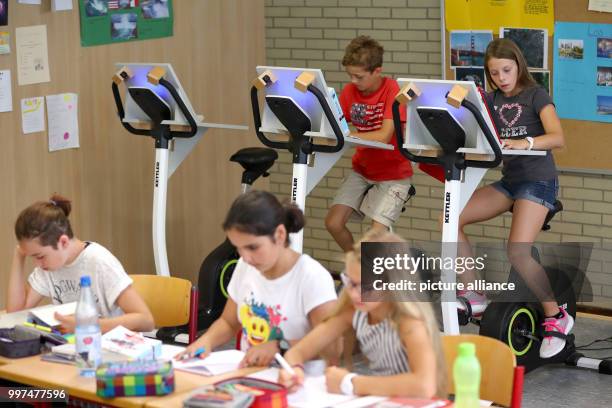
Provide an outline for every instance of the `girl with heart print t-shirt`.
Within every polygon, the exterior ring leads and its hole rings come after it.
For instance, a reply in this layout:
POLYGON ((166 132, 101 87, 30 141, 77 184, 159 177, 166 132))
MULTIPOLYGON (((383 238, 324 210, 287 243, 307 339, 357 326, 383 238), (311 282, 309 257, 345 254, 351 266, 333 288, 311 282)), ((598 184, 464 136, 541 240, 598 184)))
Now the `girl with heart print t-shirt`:
MULTIPOLYGON (((467 225, 491 219, 512 209, 512 221, 507 250, 509 260, 532 293, 507 293, 517 299, 536 296, 541 303, 545 318, 542 323, 544 335, 540 348, 540 357, 549 358, 565 349, 566 337, 573 325, 573 318, 559 305, 552 290, 550 281, 543 267, 532 257, 531 248, 550 210, 554 209, 559 188, 556 167, 550 150, 564 146, 563 131, 552 100, 545 90, 536 84, 527 69, 526 60, 517 45, 512 40, 500 38, 489 43, 485 55, 485 72, 489 88, 493 90, 487 97, 489 109, 502 141, 502 147, 507 150, 536 150, 545 151, 544 155, 504 154, 503 160, 502 179, 475 191, 460 215, 458 237, 458 256, 473 259, 474 255, 463 229, 467 225)), ((456 304, 459 309, 465 309, 468 302, 474 315, 482 315, 488 304, 486 294, 473 291, 458 291, 458 296, 464 299, 456 304)), ((466 271, 458 277, 465 285, 477 279, 475 271, 466 267, 466 271)))

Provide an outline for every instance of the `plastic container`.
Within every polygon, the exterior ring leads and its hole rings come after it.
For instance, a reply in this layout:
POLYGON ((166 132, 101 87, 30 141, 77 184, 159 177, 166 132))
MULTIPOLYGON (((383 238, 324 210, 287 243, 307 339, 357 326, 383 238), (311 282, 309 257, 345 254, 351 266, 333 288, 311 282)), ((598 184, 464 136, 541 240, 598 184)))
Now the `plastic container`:
POLYGON ((458 345, 458 354, 453 366, 453 375, 455 391, 455 395, 454 408, 476 408, 480 407, 479 391, 481 376, 481 368, 475 353, 475 346, 473 343, 465 342, 458 345))
POLYGON ((90 377, 95 377, 96 370, 101 361, 101 333, 99 324, 98 311, 97 305, 91 289, 91 278, 85 274, 80 280, 80 295, 76 310, 76 323, 75 336, 76 358, 77 367, 79 367, 81 376, 90 377))
POLYGON ((8 328, 0 329, 0 355, 10 358, 19 358, 26 357, 38 354, 41 352, 41 340, 40 335, 31 332, 27 330, 23 330, 19 325, 14 328, 8 328))

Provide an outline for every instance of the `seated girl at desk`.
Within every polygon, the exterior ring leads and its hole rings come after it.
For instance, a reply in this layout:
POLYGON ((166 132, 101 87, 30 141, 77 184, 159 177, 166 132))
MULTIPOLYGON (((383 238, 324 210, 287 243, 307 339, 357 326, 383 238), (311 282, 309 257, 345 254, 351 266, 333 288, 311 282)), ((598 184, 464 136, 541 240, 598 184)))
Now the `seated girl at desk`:
MULTIPOLYGON (((80 276, 86 274, 92 277, 92 287, 101 314, 100 325, 103 333, 119 325, 137 331, 151 331, 154 327, 154 320, 147 306, 135 289, 131 286, 132 282, 119 261, 106 248, 94 242, 83 241, 74 236, 68 216, 71 211, 71 201, 55 193, 48 201, 36 202, 22 211, 15 224, 15 232, 18 243, 15 249, 9 278, 7 298, 7 312, 13 312, 37 306, 45 296, 50 298, 55 305, 78 301, 80 291, 79 284, 80 276), (35 267, 26 282, 25 259, 28 255, 34 259, 35 267)), ((74 332, 76 319, 72 316, 56 314, 55 318, 61 322, 60 332, 74 332)))
POLYGON ((372 375, 359 375, 337 367, 329 367, 326 372, 326 384, 329 392, 351 395, 369 395, 431 398, 435 396, 446 398, 446 370, 439 331, 431 306, 426 302, 406 302, 385 296, 381 301, 363 301, 361 294, 361 242, 404 242, 399 236, 386 231, 372 230, 346 254, 346 272, 342 275, 344 286, 335 313, 323 323, 317 327, 285 354, 285 358, 294 370, 294 375, 282 369, 279 376, 279 382, 294 391, 304 380, 304 371, 301 365, 313 357, 328 344, 341 336, 348 329, 353 328, 363 354, 367 358, 372 375))
POLYGON ((303 337, 329 314, 335 305, 336 295, 332 278, 328 271, 319 263, 306 254, 300 254, 289 248, 289 233, 299 232, 304 227, 304 218, 300 209, 293 204, 282 205, 273 194, 262 191, 252 191, 238 197, 231 206, 223 225, 228 238, 241 256, 237 264, 228 287, 229 296, 221 317, 214 322, 205 334, 180 353, 177 358, 197 354, 204 358, 215 348, 231 340, 241 330, 241 349, 247 352, 241 366, 268 366, 273 360, 275 354, 303 337))

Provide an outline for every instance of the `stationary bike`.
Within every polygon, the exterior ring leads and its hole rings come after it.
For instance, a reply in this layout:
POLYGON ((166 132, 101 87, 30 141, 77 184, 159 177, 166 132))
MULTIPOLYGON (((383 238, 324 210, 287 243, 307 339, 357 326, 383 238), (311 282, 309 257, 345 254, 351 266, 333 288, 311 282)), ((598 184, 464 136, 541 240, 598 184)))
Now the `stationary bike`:
MULTIPOLYGON (((595 369, 601 373, 612 374, 612 361, 586 358, 575 350, 574 335, 570 334, 566 336, 555 332, 544 333, 539 323, 544 318, 541 304, 515 269, 511 269, 509 282, 514 282, 517 288, 515 292, 531 300, 526 302, 516 301, 515 294, 503 296, 488 306, 480 320, 473 315, 469 302, 464 298, 457 298, 464 305, 464 311, 459 311, 459 324, 464 325, 470 322, 480 325, 480 334, 498 339, 508 344, 516 356, 518 365, 524 365, 527 372, 545 364, 556 363, 565 363, 569 365, 595 369), (540 359, 538 343, 542 341, 545 334, 565 338, 566 345, 563 351, 548 359, 540 359)), ((478 108, 467 100, 453 101, 454 95, 447 94, 448 101, 452 106, 466 108, 474 117, 492 149, 495 157, 492 161, 469 160, 457 150, 465 147, 466 139, 465 130, 445 108, 417 107, 416 111, 422 123, 442 149, 442 155, 434 157, 427 157, 414 154, 404 147, 399 112, 399 101, 394 102, 393 111, 397 142, 401 153, 409 160, 442 166, 447 183, 460 180, 462 170, 470 166, 479 167, 497 167, 501 158, 501 152, 498 145, 478 108)), ((544 267, 557 302, 575 319, 576 313, 576 297, 575 288, 582 287, 585 273, 574 266, 560 264, 556 268, 544 267)), ((563 209, 561 202, 557 201, 554 209, 549 211, 542 227, 543 231, 550 229, 549 223, 556 213, 563 209)), ((458 214, 447 214, 459 210, 451 203, 450 194, 452 190, 448 189, 445 203, 449 203, 445 211, 445 216, 458 219, 458 214)), ((415 91, 408 89, 403 99, 411 100, 420 96, 415 91)), ((532 256, 540 262, 540 256, 536 248, 532 246, 532 256)), ((572 244, 566 249, 580 249, 580 245, 572 244)))
MULTIPOLYGON (((147 129, 137 128, 127 121, 118 85, 133 76, 129 69, 123 68, 114 78, 112 88, 119 118, 125 129, 134 134, 151 137, 155 140, 156 154, 154 193, 153 235, 155 263, 158 274, 169 276, 165 239, 165 209, 168 173, 168 157, 174 138, 192 138, 196 136, 198 126, 185 101, 172 83, 164 78, 161 70, 155 84, 163 89, 146 86, 126 86, 132 101, 144 112, 148 119, 147 129), (166 99, 171 99, 187 122, 188 126, 169 124, 175 116, 170 105, 166 99)), ((198 281, 199 296, 197 330, 206 329, 219 317, 225 305, 227 297, 226 289, 239 256, 230 242, 226 240, 206 257, 200 267, 198 281)), ((241 164, 244 170, 242 174, 242 193, 247 191, 257 178, 269 176, 267 172, 274 163, 278 156, 272 148, 243 148, 231 156, 230 161, 241 164)), ((178 336, 188 332, 188 326, 159 328, 155 336, 165 341, 174 341, 185 342, 178 336)))

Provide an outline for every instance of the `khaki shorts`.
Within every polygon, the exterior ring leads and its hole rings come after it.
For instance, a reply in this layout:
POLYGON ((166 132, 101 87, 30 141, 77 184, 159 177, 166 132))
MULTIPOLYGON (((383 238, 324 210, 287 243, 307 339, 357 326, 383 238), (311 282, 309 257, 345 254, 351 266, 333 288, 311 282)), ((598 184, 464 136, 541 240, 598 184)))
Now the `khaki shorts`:
POLYGON ((342 184, 337 192, 332 205, 340 204, 350 207, 354 210, 353 214, 351 218, 361 220, 366 216, 388 227, 392 226, 399 217, 408 197, 408 192, 411 185, 411 179, 409 178, 399 180, 383 181, 379 182, 370 180, 351 170, 351 173, 344 179, 342 184))

